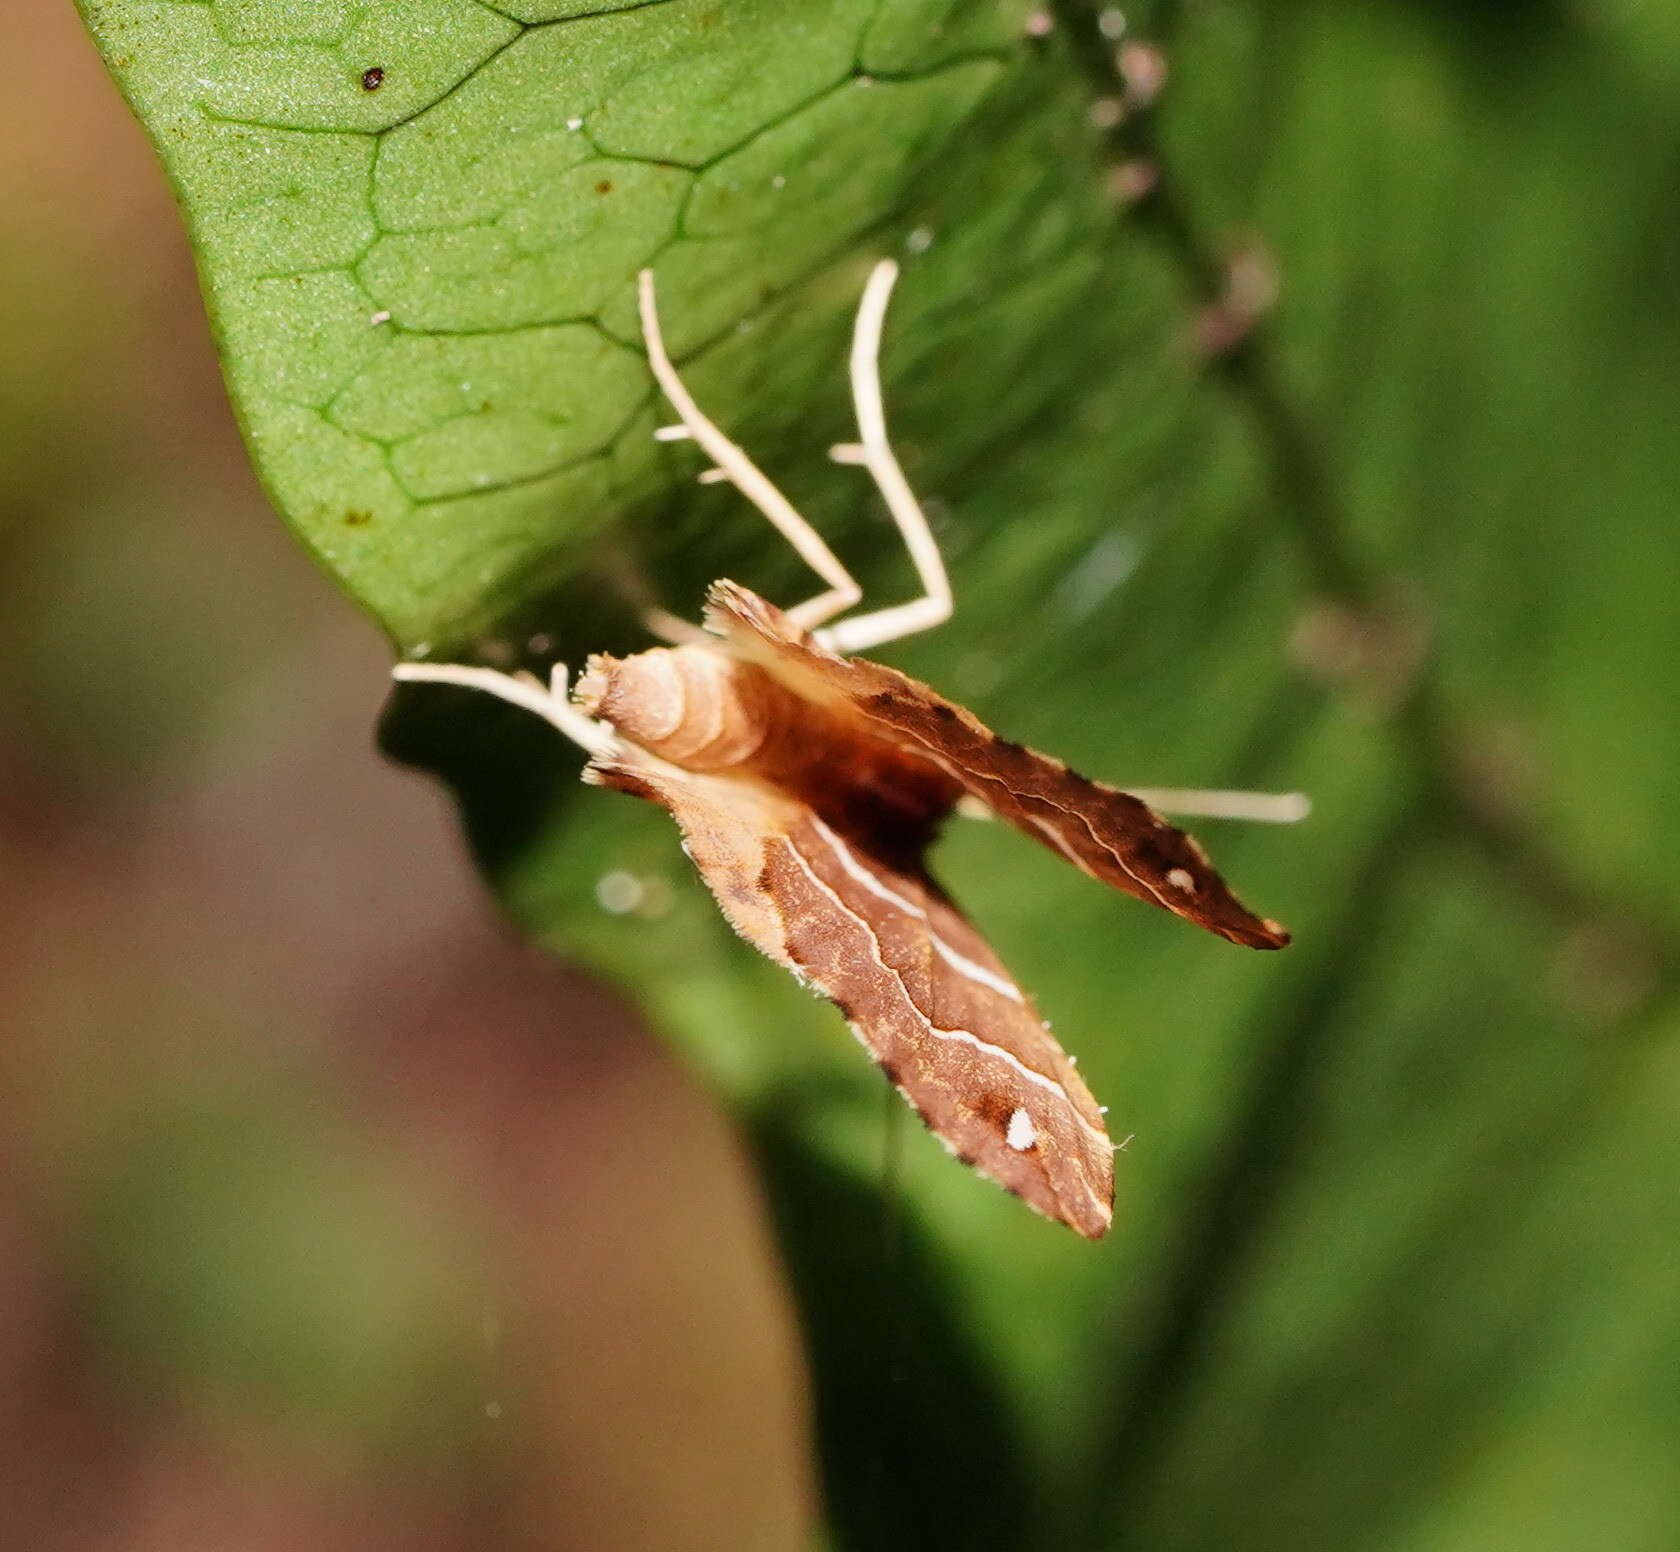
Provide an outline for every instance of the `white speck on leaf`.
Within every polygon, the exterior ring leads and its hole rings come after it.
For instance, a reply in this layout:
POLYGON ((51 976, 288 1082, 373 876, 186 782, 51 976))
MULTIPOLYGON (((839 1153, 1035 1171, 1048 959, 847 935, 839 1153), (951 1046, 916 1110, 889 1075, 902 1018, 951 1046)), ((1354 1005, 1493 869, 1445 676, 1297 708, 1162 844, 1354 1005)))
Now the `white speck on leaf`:
POLYGON ((628 871, 614 870, 601 877, 595 887, 595 898, 603 910, 615 915, 624 915, 635 911, 643 902, 645 891, 642 881, 628 871))
POLYGON ((1057 619, 1064 624, 1077 624, 1095 612, 1135 571, 1143 558, 1145 545, 1135 531, 1115 527, 1099 537, 1056 584, 1051 596, 1052 608, 1057 619))

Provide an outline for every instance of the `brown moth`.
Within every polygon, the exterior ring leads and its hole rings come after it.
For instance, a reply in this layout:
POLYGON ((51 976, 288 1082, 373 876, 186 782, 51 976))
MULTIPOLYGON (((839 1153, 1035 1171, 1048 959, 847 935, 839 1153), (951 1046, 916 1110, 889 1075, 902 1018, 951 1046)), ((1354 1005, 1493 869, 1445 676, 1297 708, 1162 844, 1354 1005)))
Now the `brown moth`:
MULTIPOLYGON (((746 455, 697 409, 664 352, 649 273, 640 276, 641 313, 652 370, 683 422, 656 435, 694 438, 718 466, 700 478, 727 478, 762 511, 829 585, 823 594, 785 612, 733 581, 712 586, 703 631, 656 613, 648 624, 674 643, 622 659, 594 656, 569 698, 563 666, 545 687, 532 677, 458 665, 399 664, 396 677, 480 687, 537 712, 591 753, 582 779, 659 803, 678 821, 686 850, 734 929, 836 1005, 888 1078, 953 1154, 1046 1214, 1095 1239, 1112 1221, 1113 1155, 1101 1108, 1014 978, 928 872, 925 852, 960 800, 975 800, 1092 876, 1241 945, 1275 949, 1290 941, 1281 925, 1252 915, 1227 888, 1195 841, 1160 817, 1143 799, 1081 777, 1056 760, 999 738, 964 709, 893 669, 847 654, 941 622, 951 613, 951 594, 938 549, 887 441, 877 367, 882 322, 897 267, 877 265, 860 304, 850 366, 861 441, 832 449, 834 459, 869 470, 904 537, 926 591, 911 603, 837 621, 862 596, 850 573, 746 455)), ((1298 795, 1160 793, 1163 806, 1238 817, 1297 819, 1305 809, 1298 795)))

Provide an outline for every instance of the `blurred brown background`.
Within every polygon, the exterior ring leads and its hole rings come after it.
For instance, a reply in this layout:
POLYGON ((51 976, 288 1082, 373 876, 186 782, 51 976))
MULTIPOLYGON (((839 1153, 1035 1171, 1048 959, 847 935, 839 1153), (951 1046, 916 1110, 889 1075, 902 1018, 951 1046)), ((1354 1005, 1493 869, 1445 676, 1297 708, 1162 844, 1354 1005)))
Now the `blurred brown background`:
POLYGON ((797 1545, 810 1514, 798 1355, 751 1183, 725 1124, 616 999, 516 943, 493 919, 440 794, 375 755, 370 728, 383 698, 387 647, 299 553, 255 487, 217 377, 184 238, 159 172, 68 4, 0 7, 0 51, 13 82, 0 114, 0 1232, 0 1545, 34 1549, 640 1547, 797 1545))

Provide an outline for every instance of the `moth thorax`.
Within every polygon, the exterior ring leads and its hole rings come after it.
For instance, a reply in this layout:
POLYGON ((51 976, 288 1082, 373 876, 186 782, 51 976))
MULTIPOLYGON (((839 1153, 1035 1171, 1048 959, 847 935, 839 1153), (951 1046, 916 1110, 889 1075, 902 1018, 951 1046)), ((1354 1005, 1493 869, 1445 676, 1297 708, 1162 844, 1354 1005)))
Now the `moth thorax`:
POLYGON ((626 659, 592 656, 576 687, 575 699, 582 710, 611 724, 625 739, 676 765, 695 771, 723 771, 746 763, 759 751, 771 729, 776 693, 763 674, 722 653, 702 647, 654 648, 626 659))

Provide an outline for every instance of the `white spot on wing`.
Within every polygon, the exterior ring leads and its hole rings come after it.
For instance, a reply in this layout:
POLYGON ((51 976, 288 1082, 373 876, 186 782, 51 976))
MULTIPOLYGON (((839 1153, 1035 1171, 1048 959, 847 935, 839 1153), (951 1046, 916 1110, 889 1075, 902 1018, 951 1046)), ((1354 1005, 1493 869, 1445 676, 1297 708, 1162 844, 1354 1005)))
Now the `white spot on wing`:
POLYGON ((1011 1115, 1008 1123, 1005 1140, 1008 1146, 1015 1151, 1024 1152, 1034 1147, 1037 1140, 1037 1130, 1028 1112, 1023 1108, 1017 1108, 1011 1115))
POLYGON ((811 882, 837 909, 860 925, 870 939, 872 956, 881 969, 898 981, 906 1001, 916 1013, 926 1031, 938 1040, 965 1044, 1013 1069, 1026 1081, 1056 1096, 1083 1129, 1109 1147, 1106 1131, 1091 1125, 1079 1111, 1060 1082, 1031 1068, 1013 1053, 966 1030, 943 1028, 933 1023, 911 998, 901 975, 882 958, 873 926, 843 901, 829 885, 816 874, 796 846, 782 836, 781 843, 795 863, 811 882))
POLYGON ((1186 893, 1194 892, 1196 886, 1194 877, 1189 871, 1182 868, 1174 868, 1169 871, 1166 876, 1168 883, 1173 887, 1186 893))

